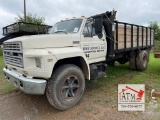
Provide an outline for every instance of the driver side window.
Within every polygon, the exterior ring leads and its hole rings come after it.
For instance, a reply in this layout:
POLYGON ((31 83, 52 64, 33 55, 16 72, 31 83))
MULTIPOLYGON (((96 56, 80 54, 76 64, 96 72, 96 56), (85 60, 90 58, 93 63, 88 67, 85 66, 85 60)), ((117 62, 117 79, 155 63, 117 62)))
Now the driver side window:
POLYGON ((91 37, 97 34, 95 34, 95 29, 93 25, 93 21, 87 21, 84 28, 83 33, 84 37, 91 37))

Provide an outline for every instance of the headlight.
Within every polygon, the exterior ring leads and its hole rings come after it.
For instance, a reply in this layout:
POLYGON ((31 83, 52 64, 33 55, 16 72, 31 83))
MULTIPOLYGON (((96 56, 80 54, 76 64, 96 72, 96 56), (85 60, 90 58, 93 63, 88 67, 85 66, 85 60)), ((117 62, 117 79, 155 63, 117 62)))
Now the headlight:
POLYGON ((35 59, 36 67, 42 68, 42 58, 36 57, 35 59))

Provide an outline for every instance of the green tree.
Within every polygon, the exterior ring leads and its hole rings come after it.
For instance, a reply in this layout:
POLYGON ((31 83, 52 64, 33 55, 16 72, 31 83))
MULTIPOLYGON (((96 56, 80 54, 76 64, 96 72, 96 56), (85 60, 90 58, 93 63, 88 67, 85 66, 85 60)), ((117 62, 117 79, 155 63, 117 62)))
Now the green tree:
POLYGON ((149 27, 150 27, 155 30, 155 40, 159 40, 160 42, 160 27, 157 21, 153 21, 155 22, 151 22, 149 23, 149 27))
MULTIPOLYGON (((35 14, 33 15, 32 13, 28 13, 26 16, 26 22, 28 23, 41 24, 46 24, 44 23, 45 19, 44 17, 39 17, 35 14)), ((22 16, 19 14, 18 13, 16 19, 15 17, 16 22, 25 22, 25 21, 23 14, 22 16)))

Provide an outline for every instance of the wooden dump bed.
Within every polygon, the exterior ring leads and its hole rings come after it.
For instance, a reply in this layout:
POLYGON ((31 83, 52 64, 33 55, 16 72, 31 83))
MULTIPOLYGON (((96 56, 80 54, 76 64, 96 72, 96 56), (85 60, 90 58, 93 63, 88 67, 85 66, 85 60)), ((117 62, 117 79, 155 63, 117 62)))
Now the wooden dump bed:
POLYGON ((133 50, 138 48, 141 49, 148 47, 153 46, 154 42, 154 30, 150 28, 142 26, 140 26, 132 24, 125 23, 119 22, 115 22, 115 26, 114 39, 114 50, 118 50, 116 51, 123 50, 128 50, 133 49, 133 50))

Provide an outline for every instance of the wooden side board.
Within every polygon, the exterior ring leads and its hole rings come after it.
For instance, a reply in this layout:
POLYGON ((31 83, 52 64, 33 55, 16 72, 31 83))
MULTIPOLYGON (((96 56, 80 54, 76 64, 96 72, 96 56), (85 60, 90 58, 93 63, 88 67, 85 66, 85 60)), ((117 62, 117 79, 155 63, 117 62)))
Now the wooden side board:
MULTIPOLYGON (((153 45, 154 37, 154 30, 151 30, 145 27, 144 26, 142 30, 142 27, 139 27, 139 30, 138 27, 134 26, 133 29, 133 47, 142 46, 153 45)), ((125 34, 124 25, 118 25, 118 49, 124 49, 125 45, 124 42, 125 38, 125 34)), ((127 25, 126 28, 126 48, 131 48, 131 38, 132 40, 131 26, 127 25)), ((116 45, 116 28, 115 26, 114 38, 115 42, 115 47, 116 45)))

